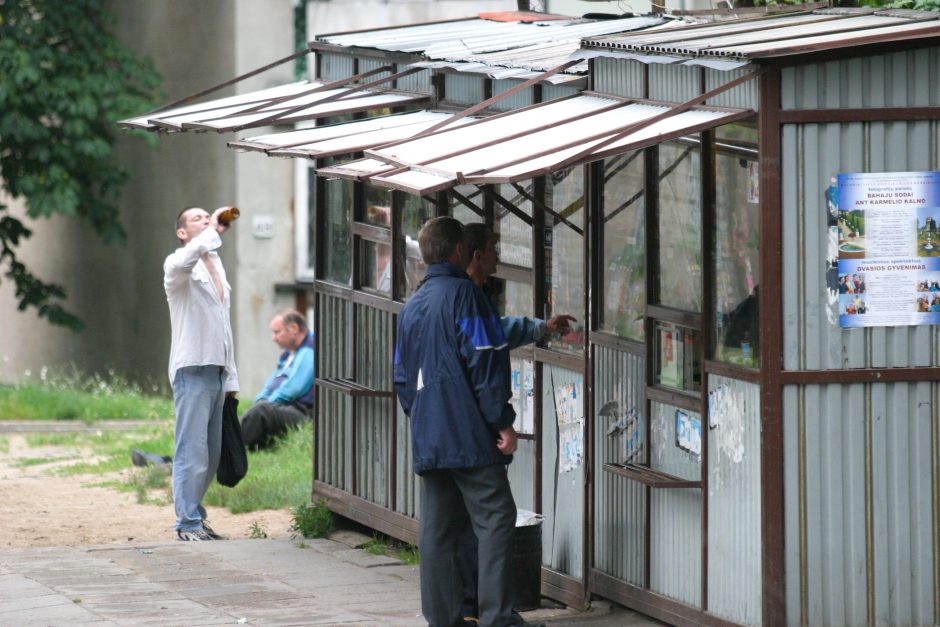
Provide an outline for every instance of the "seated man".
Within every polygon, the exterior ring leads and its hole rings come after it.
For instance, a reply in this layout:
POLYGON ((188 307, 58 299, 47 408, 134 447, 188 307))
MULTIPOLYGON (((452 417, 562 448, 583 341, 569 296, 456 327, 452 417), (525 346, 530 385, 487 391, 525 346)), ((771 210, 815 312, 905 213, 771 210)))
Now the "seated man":
POLYGON ((305 318, 297 310, 287 309, 275 314, 270 323, 272 339, 283 351, 275 369, 266 382, 263 389, 255 398, 255 404, 242 417, 241 424, 243 439, 246 446, 255 450, 270 445, 276 436, 286 433, 288 429, 297 427, 310 416, 313 405, 314 355, 313 333, 308 330, 305 318))

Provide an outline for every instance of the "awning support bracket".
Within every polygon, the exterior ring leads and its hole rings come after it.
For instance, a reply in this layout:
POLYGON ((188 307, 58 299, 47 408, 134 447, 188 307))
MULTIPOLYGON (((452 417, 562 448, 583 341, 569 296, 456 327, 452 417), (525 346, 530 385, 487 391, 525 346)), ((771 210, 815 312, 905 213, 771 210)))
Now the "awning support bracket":
POLYGON ((583 237, 583 229, 570 221, 549 207, 539 199, 530 193, 517 183, 512 183, 513 188, 536 207, 554 217, 558 220, 565 224, 579 235, 583 237))
POLYGON ((309 47, 294 53, 251 71, 228 80, 222 83, 161 106, 143 114, 137 117, 147 116, 174 108, 180 105, 186 104, 196 99, 227 87, 243 80, 264 72, 272 68, 310 53, 312 51, 309 47))
MULTIPOLYGON (((409 68, 407 69, 373 81, 356 86, 337 94, 313 102, 295 106, 262 119, 252 122, 252 126, 263 126, 274 122, 310 107, 342 99, 356 92, 362 91, 371 87, 387 82, 421 71, 421 68, 409 68)), ((238 127, 232 130, 239 130, 238 127)))
POLYGON ((492 186, 478 186, 485 194, 494 200, 520 219, 529 226, 534 226, 534 221, 531 216, 522 211, 511 202, 496 191, 495 191, 492 186))

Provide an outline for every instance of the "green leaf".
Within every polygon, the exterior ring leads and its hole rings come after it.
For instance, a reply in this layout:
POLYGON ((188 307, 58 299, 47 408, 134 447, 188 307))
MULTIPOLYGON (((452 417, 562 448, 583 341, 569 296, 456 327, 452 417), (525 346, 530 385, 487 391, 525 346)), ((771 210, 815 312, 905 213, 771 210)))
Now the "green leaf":
MULTIPOLYGON (((122 243, 127 239, 115 202, 128 175, 114 157, 115 121, 153 108, 160 80, 150 59, 141 58, 119 43, 110 30, 113 18, 107 11, 107 0, 0 0, 0 164, 2 191, 11 198, 25 198, 28 220, 63 214, 88 221, 104 242, 122 243)), ((25 223, 8 215, 8 208, 0 203, 0 275, 14 284, 18 310, 31 309, 50 323, 80 330, 83 323, 65 308, 66 291, 63 286, 45 282, 30 272, 15 252, 32 233, 25 223)))

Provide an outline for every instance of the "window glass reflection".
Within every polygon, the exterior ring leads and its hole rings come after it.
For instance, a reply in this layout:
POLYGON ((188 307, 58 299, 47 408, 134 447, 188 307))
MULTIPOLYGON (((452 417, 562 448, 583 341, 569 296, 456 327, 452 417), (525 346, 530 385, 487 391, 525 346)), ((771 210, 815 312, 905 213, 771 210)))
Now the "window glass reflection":
POLYGON ((402 244, 399 248, 401 257, 399 265, 404 269, 404 299, 408 298, 415 292, 427 269, 421 257, 417 236, 423 224, 433 216, 433 207, 430 202, 421 197, 408 194, 404 195, 404 202, 401 219, 401 232, 403 240, 402 244))
POLYGON ((702 277, 701 242, 701 164, 699 148, 674 142, 668 142, 660 145, 658 152, 659 200, 658 222, 659 238, 659 302, 663 305, 695 312, 701 311, 701 281, 702 277))
POLYGON ((756 156, 756 130, 740 125, 729 125, 716 132, 718 139, 715 150, 716 196, 714 289, 715 319, 713 338, 714 359, 751 367, 759 366, 758 283, 759 263, 759 174, 756 156), (738 149, 747 145, 751 147, 750 151, 738 149))
POLYGON ((319 184, 323 185, 324 192, 323 196, 326 213, 324 221, 324 265, 323 278, 346 285, 351 283, 352 210, 354 205, 353 181, 341 179, 330 180, 318 179, 319 184))
MULTIPOLYGON (((500 203, 495 203, 494 208, 494 230, 500 237, 498 247, 499 262, 528 268, 532 267, 532 227, 500 203)), ((497 188, 500 195, 511 203, 523 213, 528 216, 532 216, 532 204, 511 185, 502 185, 497 188)), ((532 194, 532 181, 528 181, 523 184, 529 194, 532 194)))
POLYGON ((645 172, 643 151, 618 156, 604 162, 603 222, 600 230, 603 246, 602 278, 600 328, 623 337, 639 340, 643 340, 646 303, 645 280, 645 172))
POLYGON ((584 211, 584 168, 580 166, 553 173, 549 178, 546 187, 546 202, 559 217, 546 215, 545 245, 547 289, 546 317, 568 313, 577 319, 566 336, 553 335, 546 341, 549 348, 571 351, 579 351, 583 349, 584 297, 585 293, 583 249, 584 211))

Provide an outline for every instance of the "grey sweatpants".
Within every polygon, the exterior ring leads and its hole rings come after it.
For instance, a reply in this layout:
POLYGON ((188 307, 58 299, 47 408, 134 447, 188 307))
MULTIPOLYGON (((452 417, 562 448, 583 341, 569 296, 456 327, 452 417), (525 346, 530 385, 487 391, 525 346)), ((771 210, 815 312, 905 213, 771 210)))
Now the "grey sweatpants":
POLYGON ((422 506, 419 532, 420 580, 422 612, 432 627, 449 627, 462 624, 463 587, 457 567, 457 540, 468 516, 479 543, 478 556, 479 567, 478 590, 481 626, 486 627, 504 627, 510 624, 514 598, 511 575, 512 540, 515 526, 516 508, 511 492, 505 466, 496 465, 476 468, 431 470, 421 475, 422 506))

